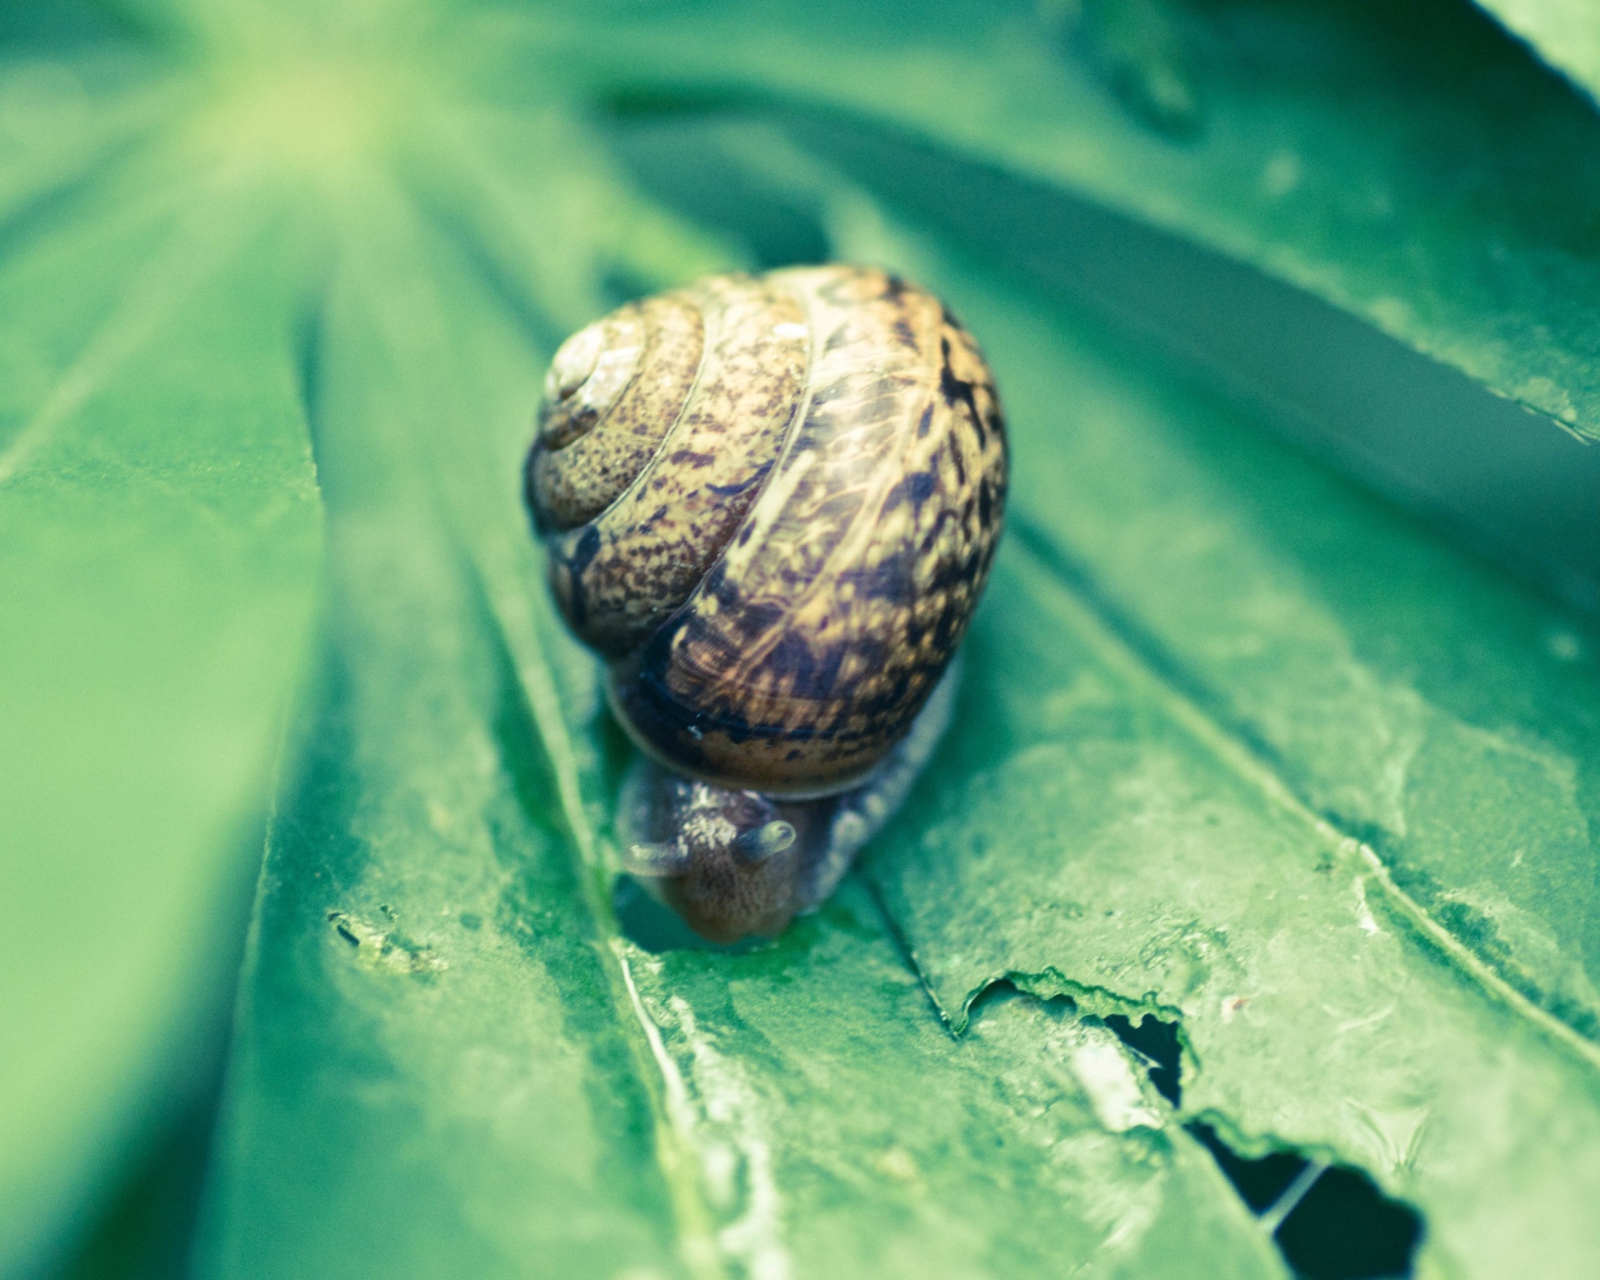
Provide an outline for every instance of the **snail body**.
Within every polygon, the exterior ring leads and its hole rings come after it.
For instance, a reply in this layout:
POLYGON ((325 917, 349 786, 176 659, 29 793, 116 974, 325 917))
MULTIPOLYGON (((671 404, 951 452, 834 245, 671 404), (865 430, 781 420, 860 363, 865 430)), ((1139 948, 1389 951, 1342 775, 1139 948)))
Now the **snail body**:
POLYGON ((624 788, 622 821, 632 864, 707 937, 777 932, 792 914, 820 902, 847 865, 870 807, 878 824, 903 795, 948 719, 954 681, 944 677, 977 604, 1002 530, 1007 474, 1006 435, 992 378, 976 344, 932 294, 887 272, 851 266, 714 277, 625 307, 567 339, 553 361, 525 477, 528 501, 549 556, 551 589, 573 631, 607 662, 607 692, 616 717, 650 762, 624 788))

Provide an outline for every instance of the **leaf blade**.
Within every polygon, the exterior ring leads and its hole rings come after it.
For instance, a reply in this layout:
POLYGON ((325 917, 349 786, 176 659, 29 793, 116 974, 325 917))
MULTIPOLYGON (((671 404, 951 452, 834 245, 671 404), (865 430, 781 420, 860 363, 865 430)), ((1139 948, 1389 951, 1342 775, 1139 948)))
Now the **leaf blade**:
MULTIPOLYGON (((1183 385, 1132 376, 1127 348, 1090 341, 1070 358, 1059 344, 1071 327, 1049 312, 1031 343, 990 282, 982 284, 928 251, 917 263, 1008 356, 1035 363, 999 371, 1010 395, 1018 456, 1032 448, 1032 472, 1018 468, 1015 529, 972 641, 973 688, 961 712, 966 732, 949 767, 927 782, 927 804, 871 868, 940 1005, 954 1017, 997 978, 1043 993, 1066 991, 1092 1012, 1149 1010, 1177 1020, 1193 1057, 1185 1056, 1184 1113, 1225 1125, 1232 1139, 1258 1151, 1277 1142, 1361 1165, 1427 1220, 1424 1257, 1459 1274, 1496 1274, 1530 1248, 1560 1271, 1593 1249, 1575 1202, 1558 1209, 1548 1197, 1566 1195, 1566 1172, 1586 1184, 1588 1138, 1579 1138, 1537 1195, 1539 1206, 1507 1207, 1549 1172, 1545 1126, 1595 1124, 1596 1051, 1587 1016, 1546 989, 1542 1008, 1510 992, 1515 946, 1496 947, 1442 908, 1471 883, 1468 855, 1488 859, 1499 843, 1473 849, 1490 814, 1466 825, 1455 861, 1428 862, 1437 878, 1423 907, 1406 896, 1408 861, 1427 858, 1426 789, 1381 849, 1395 879, 1375 872, 1379 858, 1299 797, 1307 778, 1371 769, 1382 753, 1341 734, 1376 711, 1379 685, 1347 688, 1320 712, 1328 628, 1360 630, 1373 610, 1388 623, 1429 599, 1426 625, 1385 631, 1389 671, 1432 671, 1424 655, 1454 643, 1457 626, 1498 678, 1473 682, 1477 713, 1510 721, 1536 704, 1546 733, 1566 698, 1594 696, 1588 671, 1549 686, 1550 656, 1516 610, 1561 616, 1522 600, 1320 475, 1306 491, 1290 477, 1316 474, 1238 422, 1239 412, 1183 385), (1272 574, 1256 556, 1283 557, 1285 524, 1306 520, 1323 530, 1294 573, 1272 574), (1397 603, 1391 618, 1371 588, 1338 596, 1317 589, 1339 573, 1399 575, 1386 579, 1397 603), (1235 718, 1248 669, 1272 718, 1235 718), (1452 591, 1422 588, 1408 573, 1450 575, 1452 591), (1051 430, 1064 402, 1074 407, 1073 431, 1051 430), (1524 1129, 1507 1114, 1531 1117, 1545 1104, 1555 1109, 1524 1129)), ((1549 801, 1526 795, 1528 829, 1552 834, 1548 855, 1557 868, 1525 904, 1553 918, 1595 897, 1583 825, 1544 827, 1549 801)), ((1460 804, 1494 766, 1483 762, 1428 781, 1460 804)), ((1548 975, 1583 964, 1582 907, 1548 975)), ((1447 677, 1417 685, 1425 701, 1451 686, 1447 677)), ((1508 821, 1518 811, 1510 787, 1495 792, 1508 821)), ((1582 735, 1560 739, 1563 753, 1584 750, 1582 735)))
MULTIPOLYGON (((395 216, 362 223, 371 258, 334 341, 367 348, 329 365, 324 460, 342 599, 333 609, 358 635, 340 643, 361 705, 354 737, 322 731, 323 765, 348 780, 299 790, 342 794, 356 811, 295 821, 305 801, 289 801, 258 910, 261 929, 213 1189, 207 1274, 425 1273, 449 1249, 486 1274, 601 1273, 585 1222, 607 1224, 613 1264, 724 1274, 880 1269, 890 1274, 1000 1274, 1059 1263, 1063 1252, 1114 1275, 1123 1267, 1181 1274, 1189 1259, 1174 1243, 1201 1233, 1238 1275, 1281 1276, 1281 1264, 1200 1149, 1141 1102, 1142 1123, 1108 1131, 1081 1086, 1037 1043, 1035 1030, 1072 1022, 1024 1002, 989 1030, 996 1047, 951 1043, 860 892, 837 911, 747 959, 687 951, 655 958, 619 937, 606 900, 593 900, 612 784, 592 665, 565 640, 540 648, 554 621, 529 586, 512 453, 525 429, 515 408, 532 380, 525 342, 454 256, 395 216), (590 1069, 610 1083, 488 1092, 520 1146, 474 1124, 448 1067, 503 1040, 501 999, 475 996, 490 951, 516 941, 525 966, 505 970, 543 1025, 574 1026, 574 1007, 590 1007, 588 1031, 619 1045, 590 1069), (637 1099, 626 1145, 629 1178, 584 1179, 581 1135, 598 1091, 637 1099), (514 784, 487 744, 510 723, 543 767, 514 784), (486 881, 508 886, 469 930, 436 916, 486 881), (858 1097, 879 1169, 839 1129, 839 1098, 858 1097), (470 837, 446 860, 425 816, 439 805, 457 814, 470 837), (979 1178, 945 1152, 951 1142, 1004 1149, 1005 1163, 979 1178), (917 1132, 928 1104, 890 1068, 914 1071, 952 1113, 932 1134, 917 1132), (1040 1165, 1033 1113, 1056 1106, 1052 1129, 1067 1148, 1040 1165), (356 1227, 377 1200, 395 1239, 376 1250, 356 1227), (985 1099, 982 1081, 999 1068, 1028 1076, 1009 1098, 985 1099), (448 683, 517 703, 513 711, 441 694, 448 683), (335 1186, 294 1174, 302 1160, 347 1171, 335 1186), (642 1215, 617 1200, 618 1180, 650 1188, 642 1215), (382 1158, 347 1159, 347 1150, 404 1153, 398 1177, 382 1158), (450 804, 472 759, 481 759, 467 802, 450 804), (535 830, 539 813, 564 813, 567 831, 535 830), (609 951, 626 993, 600 971, 609 951), (396 696, 397 681, 424 691, 415 701, 396 696), (389 1082, 380 1096, 364 1095, 364 1079, 389 1082), (505 643, 498 660, 469 655, 505 643), (311 1025, 318 1050, 298 1046, 311 1025), (451 1204, 480 1208, 452 1220, 451 1204)), ((594 1048, 561 1040, 559 1052, 525 1053, 517 1071, 556 1074, 594 1048)), ((336 692, 328 703, 337 721, 354 701, 336 692)), ((1125 1062, 1103 1028, 1098 1053, 1125 1062)))
MULTIPOLYGON (((956 7, 934 25, 889 10, 817 3, 786 21, 730 4, 708 14, 689 36, 665 23, 639 23, 601 68, 614 81, 692 99, 698 86, 830 105, 896 123, 965 155, 1045 179, 1245 261, 1365 318, 1384 332, 1592 438, 1600 428, 1584 299, 1592 292, 1588 221, 1597 196, 1582 166, 1600 132, 1592 107, 1474 7, 1446 0, 1396 6, 1299 4, 1266 9, 1242 2, 1220 6, 1139 2, 1104 7, 1150 21, 1185 72, 1198 119, 1176 135, 1127 102, 1118 70, 1106 73, 1103 37, 1059 16, 1073 11, 956 7), (1517 330, 1528 315, 1544 326, 1536 343, 1517 330), (894 39, 901 19, 920 32, 915 42, 894 39), (661 47, 672 47, 671 71, 661 72, 661 47)), ((1168 54, 1139 53, 1128 70, 1136 84, 1164 77, 1168 54)))
MULTIPOLYGON (((216 966, 225 973, 237 932, 229 925, 250 868, 249 833, 260 813, 313 610, 320 555, 318 502, 292 368, 294 237, 256 214, 218 218, 233 234, 130 325, 117 322, 119 268, 98 279, 109 248, 92 216, 38 242, 35 254, 12 252, 0 285, 8 295, 6 409, 12 412, 0 502, 7 552, 3 562, 6 731, 0 797, 11 846, 28 858, 6 899, 7 1020, 24 1051, 6 1058, 5 1248, 26 1255, 43 1247, 141 1128, 164 1119, 139 1091, 184 1081, 214 997, 216 966), (104 307, 117 341, 96 347, 93 305, 104 307), (191 381, 193 352, 211 360, 210 385, 198 390, 191 381)), ((188 227, 146 215, 120 221, 135 243, 193 246, 188 227)))

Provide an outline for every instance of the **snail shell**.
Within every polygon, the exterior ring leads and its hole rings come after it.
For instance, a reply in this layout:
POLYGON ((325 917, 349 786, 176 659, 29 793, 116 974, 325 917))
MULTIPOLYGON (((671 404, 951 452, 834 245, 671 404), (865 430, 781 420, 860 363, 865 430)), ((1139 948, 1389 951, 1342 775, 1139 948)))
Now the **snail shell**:
POLYGON ((645 754, 673 775, 782 800, 836 795, 866 786, 907 735, 956 651, 979 599, 1001 533, 1007 484, 1006 436, 992 376, 975 342, 932 294, 876 268, 831 266, 714 277, 622 308, 567 339, 553 360, 525 477, 527 498, 548 551, 551 588, 574 633, 607 661, 609 696, 617 717, 645 754))

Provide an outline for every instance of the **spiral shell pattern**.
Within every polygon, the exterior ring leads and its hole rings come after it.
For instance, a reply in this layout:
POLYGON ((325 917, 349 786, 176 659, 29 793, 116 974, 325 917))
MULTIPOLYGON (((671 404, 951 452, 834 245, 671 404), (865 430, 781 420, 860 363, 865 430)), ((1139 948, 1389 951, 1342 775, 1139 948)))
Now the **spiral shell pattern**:
POLYGON ((932 294, 891 274, 868 268, 826 267, 716 277, 623 308, 567 339, 551 367, 526 475, 527 498, 548 550, 552 590, 575 634, 608 660, 612 705, 638 745, 669 767, 720 785, 790 796, 830 794, 862 781, 908 729, 959 644, 981 593, 1001 533, 1007 484, 1006 433, 992 377, 975 342, 932 294))

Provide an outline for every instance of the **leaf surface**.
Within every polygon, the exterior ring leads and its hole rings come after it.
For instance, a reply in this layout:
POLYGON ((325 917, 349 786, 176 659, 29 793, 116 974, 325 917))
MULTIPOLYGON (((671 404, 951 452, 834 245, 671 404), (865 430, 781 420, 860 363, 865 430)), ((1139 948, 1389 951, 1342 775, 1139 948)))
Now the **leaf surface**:
POLYGON ((955 4, 931 16, 921 7, 819 3, 779 10, 727 4, 693 25, 664 17, 619 34, 606 53, 583 50, 624 86, 640 79, 693 100, 697 85, 795 98, 901 124, 968 156, 1051 181, 1237 257, 1366 318, 1380 329, 1585 435, 1600 435, 1600 391, 1587 301, 1595 292, 1594 215, 1600 193, 1587 158, 1600 142, 1600 121, 1589 100, 1547 69, 1475 7, 1452 0, 1341 4, 1180 3, 1155 0, 1060 6, 955 4))
POLYGON ((1068 342, 1071 327, 1005 304, 985 281, 922 263, 968 316, 1020 360, 1008 372, 1017 453, 1039 461, 1017 477, 1015 537, 973 643, 987 686, 969 685, 948 773, 925 780, 925 803, 872 864, 873 878, 941 1006, 958 1025, 969 1002, 1000 978, 1042 994, 1068 992, 1087 1010, 1157 1011, 1179 1023, 1186 1050, 1183 1110, 1219 1122, 1245 1145, 1285 1143, 1361 1166, 1426 1217, 1425 1264, 1448 1274, 1505 1274, 1537 1255, 1552 1274, 1573 1269, 1597 1247, 1580 1204, 1594 1184, 1600 1050, 1594 1041, 1595 861, 1592 850, 1592 643, 1572 619, 1506 588, 1253 431, 1236 411, 1154 371, 1138 377, 1125 350, 1068 342))
POLYGON ((334 550, 333 660, 310 761, 275 824, 212 1205, 208 1273, 221 1275, 426 1274, 446 1265, 485 1275, 579 1273, 1005 1275, 1081 1264, 1093 1274, 1184 1275, 1196 1240, 1232 1275, 1281 1276, 1281 1264, 1201 1146, 1173 1129, 1111 1034, 1031 1001, 998 1002, 979 1033, 954 1043, 860 887, 771 947, 736 956, 692 950, 653 955, 621 936, 599 884, 595 842, 613 784, 590 662, 574 652, 525 578, 537 570, 525 546, 506 543, 507 522, 520 521, 513 469, 482 465, 522 444, 521 390, 535 369, 525 339, 463 256, 395 213, 369 217, 326 313, 318 423, 334 550), (397 1153, 393 1162, 347 1158, 376 1148, 397 1153))
POLYGON ((227 991, 273 763, 316 603, 321 524, 293 357, 298 261, 281 212, 260 188, 211 170, 195 173, 170 151, 152 150, 83 184, 42 220, 15 230, 0 268, 0 645, 1 797, 8 868, 0 946, 9 1052, 0 1068, 0 1239, 13 1258, 45 1248, 64 1217, 188 1089, 193 1060, 227 991))
MULTIPOLYGON (((274 794, 195 1266, 203 1276, 1283 1276, 1333 1265, 1295 1250, 1292 1203, 1251 1200, 1229 1160, 1284 1151, 1360 1171, 1423 1223, 1416 1275, 1572 1274, 1600 1251, 1589 1206, 1600 1183, 1600 896, 1594 852, 1600 687, 1593 624, 1514 585, 1273 439, 1279 407, 1226 400, 1170 348, 1115 336, 1075 301, 1060 226, 962 210, 978 191, 1036 189, 1140 218, 1327 299, 1580 433, 1597 433, 1591 105, 1465 0, 1386 6, 1197 4, 704 7, 274 6, 130 4, 162 62, 84 44, 82 55, 19 54, 0 71, 0 99, 32 106, 0 164, 0 591, 2 813, 23 850, 0 906, 18 1045, 3 1071, 0 1250, 29 1262, 161 1110, 147 1100, 195 1057, 172 1048, 232 976, 228 907, 270 788, 274 794), (987 345, 1009 403, 1016 460, 1011 533, 972 639, 959 724, 907 810, 834 900, 769 947, 702 950, 613 881, 612 801, 629 749, 548 602, 517 488, 542 369, 562 336, 627 297, 711 270, 829 257, 886 262, 936 287, 987 345), (320 661, 302 678, 323 555, 319 502, 329 520, 320 661), (1175 1065, 1135 1050, 1142 1017, 1178 1036, 1175 1065), (270 771, 292 689, 301 708, 275 783, 270 771)), ((1585 548, 1573 473, 1549 491, 1539 538, 1585 548)))

